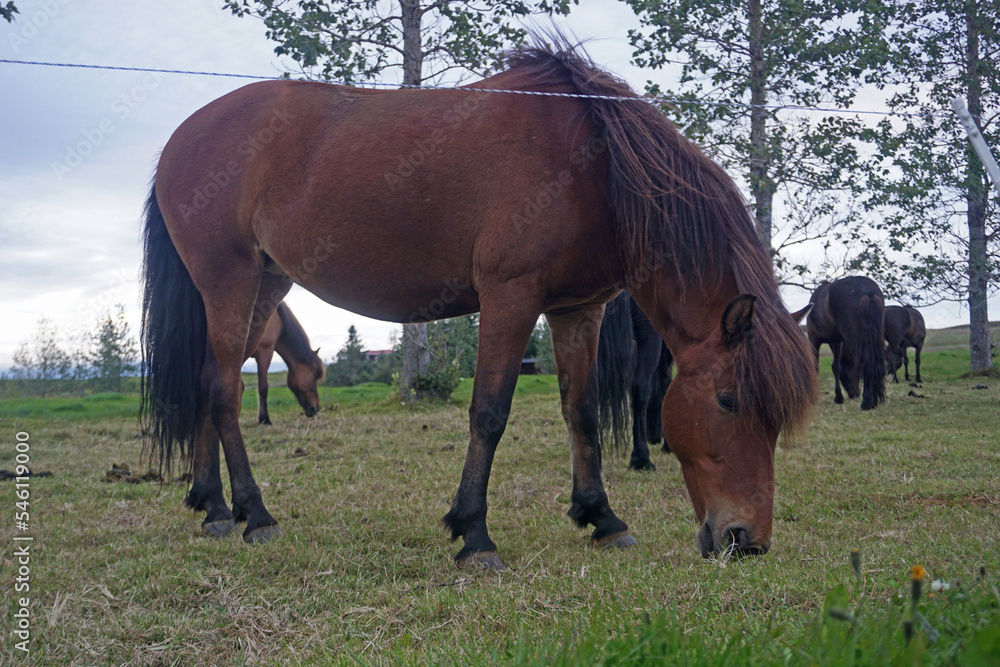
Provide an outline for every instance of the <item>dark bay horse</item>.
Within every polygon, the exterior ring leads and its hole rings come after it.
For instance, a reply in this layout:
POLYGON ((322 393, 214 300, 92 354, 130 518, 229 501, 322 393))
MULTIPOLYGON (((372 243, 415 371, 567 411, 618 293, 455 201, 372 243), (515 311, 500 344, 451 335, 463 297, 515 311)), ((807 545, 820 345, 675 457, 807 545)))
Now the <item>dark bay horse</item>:
POLYGON ((906 382, 910 380, 908 369, 909 360, 906 351, 907 346, 915 348, 915 380, 918 384, 922 382, 920 370, 922 349, 926 336, 926 329, 923 317, 913 306, 886 306, 885 311, 885 338, 888 344, 887 355, 887 369, 893 378, 893 382, 898 382, 897 370, 900 366, 905 364, 904 370, 906 382))
POLYGON ((739 191, 724 171, 686 140, 656 108, 568 46, 557 51, 531 47, 509 55, 507 71, 456 90, 363 90, 312 82, 276 80, 246 85, 200 109, 177 129, 162 151, 147 204, 144 227, 143 416, 161 466, 179 452, 194 466, 188 506, 205 513, 204 531, 219 537, 245 521, 244 541, 263 542, 279 534, 252 474, 239 424, 241 363, 258 344, 269 317, 294 281, 332 304, 384 321, 409 322, 481 312, 468 446, 462 478, 444 525, 465 542, 455 559, 459 565, 503 567, 487 528, 487 487, 495 450, 505 429, 523 353, 540 313, 549 321, 572 462, 571 518, 580 526, 592 525, 595 545, 626 547, 636 542, 613 511, 602 483, 598 440, 597 347, 604 306, 626 287, 673 353, 678 370, 664 401, 662 418, 701 526, 696 541, 702 553, 762 554, 769 548, 772 532, 775 445, 779 432, 802 424, 816 398, 816 368, 808 345, 780 300, 770 264, 739 191), (230 474, 233 510, 226 505, 220 474, 219 442, 230 474), (529 95, 483 89, 561 94, 529 95))
POLYGON ((830 282, 824 281, 814 292, 810 300, 813 306, 807 317, 807 331, 818 365, 820 345, 828 343, 833 353, 833 372, 835 384, 835 403, 843 403, 842 384, 852 400, 860 395, 859 380, 863 380, 862 410, 874 409, 885 400, 884 297, 876 283, 867 277, 853 276, 830 282))
MULTIPOLYGON (((650 458, 649 445, 663 442, 663 451, 670 451, 663 432, 661 418, 663 400, 671 381, 672 355, 650 321, 627 292, 623 293, 607 304, 600 332, 598 359, 599 365, 599 392, 601 433, 611 435, 625 432, 630 422, 632 447, 629 464, 633 470, 656 470, 650 458)), ((612 438, 603 437, 601 447, 619 445, 612 438)))
POLYGON ((268 387, 267 373, 274 353, 278 353, 288 368, 287 387, 292 392, 307 417, 313 417, 319 410, 318 382, 325 376, 325 367, 318 355, 319 349, 313 350, 310 345, 308 336, 287 305, 280 303, 269 319, 257 348, 252 355, 257 364, 258 386, 258 424, 271 424, 267 405, 268 387))

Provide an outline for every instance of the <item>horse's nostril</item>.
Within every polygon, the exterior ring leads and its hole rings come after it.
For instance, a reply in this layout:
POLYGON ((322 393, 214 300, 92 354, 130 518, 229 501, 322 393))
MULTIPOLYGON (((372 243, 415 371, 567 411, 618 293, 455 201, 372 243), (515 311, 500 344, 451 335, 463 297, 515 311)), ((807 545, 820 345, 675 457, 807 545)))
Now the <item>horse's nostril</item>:
POLYGON ((767 552, 767 545, 761 545, 753 544, 746 528, 737 524, 727 527, 723 532, 723 538, 725 541, 724 549, 730 552, 738 558, 763 555, 767 552))
POLYGON ((749 541, 747 533, 745 529, 741 527, 731 527, 726 529, 727 534, 726 535, 727 540, 737 548, 742 549, 747 547, 749 541))

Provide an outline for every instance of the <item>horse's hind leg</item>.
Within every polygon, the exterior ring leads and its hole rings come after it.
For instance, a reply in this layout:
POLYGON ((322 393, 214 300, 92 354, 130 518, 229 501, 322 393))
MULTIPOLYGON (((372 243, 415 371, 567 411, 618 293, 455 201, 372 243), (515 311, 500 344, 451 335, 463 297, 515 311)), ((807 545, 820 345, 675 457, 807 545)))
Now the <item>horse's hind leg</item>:
POLYGON ((604 309, 602 305, 547 315, 552 334, 553 347, 559 384, 562 412, 570 434, 573 484, 569 515, 581 528, 591 523, 595 528, 592 537, 594 543, 603 546, 624 548, 636 545, 624 522, 616 516, 610 507, 601 478, 601 457, 599 445, 597 353, 600 328, 604 309))
POLYGON ((841 404, 845 401, 841 389, 841 371, 843 347, 843 343, 830 344, 833 355, 832 370, 835 383, 835 392, 834 403, 841 404))
POLYGON ((469 410, 470 424, 470 439, 460 484, 450 510, 442 519, 454 539, 463 536, 464 546, 455 557, 456 565, 499 569, 505 566, 498 556, 496 546, 489 536, 486 523, 488 482, 496 447, 505 430, 522 358, 538 316, 538 311, 529 309, 513 312, 497 307, 495 303, 526 303, 523 293, 502 300, 481 295, 481 310, 477 359, 472 399, 469 410))
POLYGON ((922 385, 922 380, 920 370, 921 361, 922 341, 915 346, 915 382, 922 385))
POLYGON ((661 342, 661 349, 660 358, 654 378, 652 393, 647 412, 648 422, 648 439, 651 444, 656 444, 662 441, 662 449, 666 454, 671 452, 668 439, 663 431, 662 422, 662 409, 665 396, 671 382, 671 367, 673 360, 671 353, 665 344, 661 342))
MULTIPOLYGON (((231 483, 234 521, 247 523, 243 539, 248 542, 267 541, 278 534, 277 523, 264 506, 260 491, 253 477, 239 424, 239 417, 243 388, 241 369, 243 362, 256 347, 271 313, 291 285, 283 279, 269 275, 262 280, 242 282, 219 280, 203 291, 208 329, 208 345, 202 375, 202 405, 207 404, 210 423, 221 439, 231 483)), ((195 457, 212 466, 202 476, 207 479, 218 476, 218 454, 205 451, 195 457)), ((230 276, 251 274, 257 265, 250 260, 242 271, 230 265, 230 276)), ((207 447, 216 447, 217 440, 208 434, 196 441, 207 447)))
MULTIPOLYGON (((219 436, 211 419, 206 401, 200 401, 196 424, 196 428, 193 451, 193 474, 192 485, 185 502, 191 508, 196 511, 204 511, 206 515, 201 527, 205 534, 218 539, 229 534, 236 527, 235 518, 224 498, 220 471, 219 448, 219 436)), ((202 396, 207 393, 203 389, 202 396)))
POLYGON ((635 470, 656 470, 655 465, 651 462, 648 445, 647 412, 652 395, 653 376, 657 369, 662 343, 648 319, 643 322, 635 322, 636 352, 636 362, 632 386, 632 412, 633 446, 629 466, 635 470))

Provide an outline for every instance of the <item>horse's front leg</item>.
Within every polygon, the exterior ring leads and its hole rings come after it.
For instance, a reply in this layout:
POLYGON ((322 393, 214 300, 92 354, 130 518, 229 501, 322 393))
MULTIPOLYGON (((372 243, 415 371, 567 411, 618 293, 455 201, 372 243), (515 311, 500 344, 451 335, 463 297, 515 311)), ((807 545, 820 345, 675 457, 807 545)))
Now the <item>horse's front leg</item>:
POLYGON ((258 386, 257 385, 258 402, 258 423, 264 425, 269 425, 272 423, 269 417, 268 404, 268 371, 273 355, 273 349, 259 350, 254 354, 257 364, 258 386))
POLYGON ((470 422, 470 439, 460 484, 450 510, 441 520, 450 531, 453 539, 464 538, 464 546, 454 558, 459 567, 481 567, 489 569, 504 569, 504 564, 498 555, 496 546, 489 536, 486 523, 488 482, 496 447, 505 430, 523 355, 539 313, 531 309, 511 312, 493 303, 524 303, 524 296, 514 294, 515 298, 490 300, 481 296, 481 312, 479 328, 479 342, 472 400, 469 410, 470 422))
POLYGON ((637 543, 628 532, 628 526, 611 510, 601 478, 601 454, 598 442, 598 391, 597 356, 599 333, 604 310, 603 304, 569 311, 546 314, 552 333, 553 348, 560 391, 562 411, 570 436, 573 484, 569 516, 580 526, 593 525, 592 542, 597 545, 623 548, 633 546, 637 543))

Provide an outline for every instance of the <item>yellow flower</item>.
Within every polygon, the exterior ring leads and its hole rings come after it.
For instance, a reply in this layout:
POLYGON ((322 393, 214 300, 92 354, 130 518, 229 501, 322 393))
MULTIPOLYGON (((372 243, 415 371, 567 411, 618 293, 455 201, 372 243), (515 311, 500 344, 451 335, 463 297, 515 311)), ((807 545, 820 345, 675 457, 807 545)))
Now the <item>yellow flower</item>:
POLYGON ((921 595, 922 585, 926 576, 926 572, 922 566, 918 564, 913 566, 911 569, 911 601, 914 608, 921 595))

